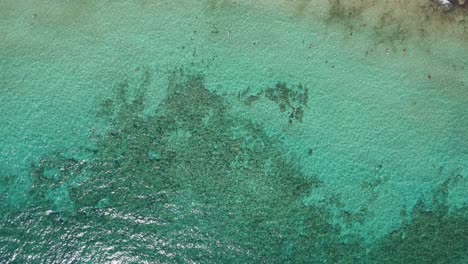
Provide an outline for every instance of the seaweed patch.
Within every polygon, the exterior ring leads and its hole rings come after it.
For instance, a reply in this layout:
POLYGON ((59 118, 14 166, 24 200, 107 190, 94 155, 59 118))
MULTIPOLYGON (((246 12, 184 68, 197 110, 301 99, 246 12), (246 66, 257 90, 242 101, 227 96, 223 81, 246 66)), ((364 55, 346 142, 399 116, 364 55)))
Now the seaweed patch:
POLYGON ((269 87, 252 95, 249 88, 238 94, 237 98, 243 101, 247 106, 251 106, 256 101, 263 97, 275 103, 278 107, 280 112, 288 113, 288 122, 291 126, 295 122, 302 122, 304 117, 305 110, 308 106, 309 98, 309 89, 301 84, 295 85, 288 85, 284 82, 279 82, 273 87, 269 87))
POLYGON ((375 36, 375 45, 384 45, 389 46, 393 49, 400 49, 404 44, 407 39, 426 39, 430 36, 435 35, 451 36, 457 39, 464 40, 468 31, 468 1, 458 0, 443 1, 435 0, 401 1, 392 1, 383 3, 378 1, 370 0, 349 1, 333 0, 329 0, 328 3, 327 13, 324 20, 326 24, 340 25, 350 36, 355 32, 360 32, 364 29, 370 29, 375 36))

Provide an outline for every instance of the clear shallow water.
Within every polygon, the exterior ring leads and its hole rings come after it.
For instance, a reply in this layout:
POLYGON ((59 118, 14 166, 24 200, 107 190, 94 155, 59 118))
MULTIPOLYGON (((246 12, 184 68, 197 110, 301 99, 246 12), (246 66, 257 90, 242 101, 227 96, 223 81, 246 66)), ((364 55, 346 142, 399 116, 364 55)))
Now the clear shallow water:
POLYGON ((391 22, 369 24, 373 10, 358 12, 348 6, 321 5, 313 2, 260 4, 229 1, 110 3, 87 1, 78 4, 47 1, 33 7, 28 1, 12 2, 2 2, 1 45, 1 184, 0 255, 2 262, 235 262, 460 263, 466 260, 467 224, 466 206, 468 145, 466 49, 463 21, 444 34, 412 35, 421 30, 404 23, 397 32, 391 22))

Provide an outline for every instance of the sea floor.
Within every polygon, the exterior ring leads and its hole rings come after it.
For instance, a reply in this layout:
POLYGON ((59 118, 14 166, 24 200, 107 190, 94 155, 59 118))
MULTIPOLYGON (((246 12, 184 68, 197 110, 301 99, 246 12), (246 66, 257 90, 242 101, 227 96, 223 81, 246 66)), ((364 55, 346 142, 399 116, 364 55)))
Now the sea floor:
POLYGON ((2 0, 0 10, 0 263, 468 263, 468 15, 466 5, 427 0, 407 1, 320 1, 306 0, 250 1, 238 0, 106 1, 2 0))

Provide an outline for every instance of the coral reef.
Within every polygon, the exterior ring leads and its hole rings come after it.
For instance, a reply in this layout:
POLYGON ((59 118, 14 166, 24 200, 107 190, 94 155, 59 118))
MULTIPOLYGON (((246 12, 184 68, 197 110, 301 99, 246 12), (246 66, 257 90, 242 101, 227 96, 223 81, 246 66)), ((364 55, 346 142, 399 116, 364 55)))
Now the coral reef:
MULTIPOLYGON (((365 247, 360 237, 352 236, 342 237, 339 226, 332 224, 332 216, 326 208, 304 205, 302 200, 319 182, 314 179, 307 179, 295 165, 285 157, 279 141, 267 135, 259 125, 229 114, 227 100, 205 88, 203 76, 176 70, 170 76, 168 95, 153 116, 144 115, 145 99, 153 77, 149 71, 143 71, 140 83, 133 85, 123 82, 116 86, 114 96, 103 101, 98 116, 109 123, 109 131, 98 137, 95 147, 70 150, 50 154, 31 166, 32 185, 30 193, 31 199, 27 207, 19 211, 9 210, 0 219, 0 260, 8 262, 14 257, 21 262, 31 259, 63 260, 73 251, 80 261, 101 262, 116 260, 128 262, 157 261, 178 263, 182 262, 307 263, 395 263, 402 259, 412 263, 424 263, 449 259, 453 262, 463 260, 463 248, 466 243, 466 228, 468 219, 464 216, 446 209, 447 183, 434 195, 435 209, 430 210, 420 205, 414 210, 411 221, 370 248, 365 247), (38 235, 43 243, 35 245, 38 235), (421 255, 415 258, 414 251, 421 255)), ((290 111, 308 103, 307 89, 301 88, 297 92, 280 83, 264 91, 265 98, 290 111)), ((349 223, 362 221, 363 215, 348 215, 349 223)))

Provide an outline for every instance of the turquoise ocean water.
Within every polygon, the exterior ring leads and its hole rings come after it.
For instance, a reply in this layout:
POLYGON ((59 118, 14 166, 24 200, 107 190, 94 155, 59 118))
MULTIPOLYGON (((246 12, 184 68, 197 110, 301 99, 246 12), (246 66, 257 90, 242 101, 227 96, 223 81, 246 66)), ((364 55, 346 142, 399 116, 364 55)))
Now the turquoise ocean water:
POLYGON ((0 263, 468 263, 468 17, 465 5, 442 6, 436 1, 385 1, 243 0, 104 1, 0 0, 0 263))

